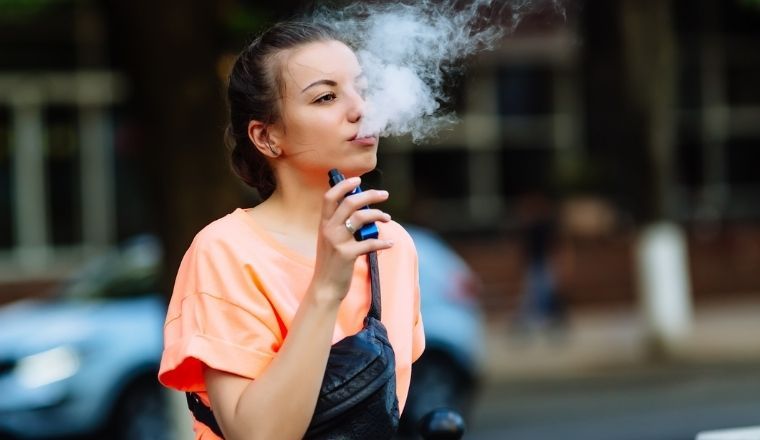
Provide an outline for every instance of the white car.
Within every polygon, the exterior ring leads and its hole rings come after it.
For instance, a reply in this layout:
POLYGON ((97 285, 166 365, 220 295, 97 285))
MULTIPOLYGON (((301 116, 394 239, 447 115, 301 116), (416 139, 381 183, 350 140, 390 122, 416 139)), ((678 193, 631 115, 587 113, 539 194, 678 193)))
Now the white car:
POLYGON ((162 347, 162 328, 166 307, 163 297, 153 289, 160 253, 156 240, 149 237, 141 237, 130 242, 123 248, 96 260, 52 299, 19 301, 0 308, 0 413, 0 438, 43 438, 93 435, 99 438, 142 440, 167 438, 167 418, 161 390, 156 378, 162 347))

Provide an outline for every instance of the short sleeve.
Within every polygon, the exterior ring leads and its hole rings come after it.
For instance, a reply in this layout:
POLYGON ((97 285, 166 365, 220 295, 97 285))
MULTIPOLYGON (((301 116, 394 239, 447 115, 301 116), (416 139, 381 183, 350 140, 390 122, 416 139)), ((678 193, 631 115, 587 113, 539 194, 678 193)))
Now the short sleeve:
POLYGON ((205 383, 203 379, 203 365, 222 371, 250 378, 256 378, 272 359, 282 343, 283 333, 275 312, 266 296, 251 279, 245 263, 237 258, 233 248, 218 239, 203 237, 199 234, 185 255, 178 272, 164 327, 164 349, 158 378, 165 386, 184 391, 205 391, 205 383))

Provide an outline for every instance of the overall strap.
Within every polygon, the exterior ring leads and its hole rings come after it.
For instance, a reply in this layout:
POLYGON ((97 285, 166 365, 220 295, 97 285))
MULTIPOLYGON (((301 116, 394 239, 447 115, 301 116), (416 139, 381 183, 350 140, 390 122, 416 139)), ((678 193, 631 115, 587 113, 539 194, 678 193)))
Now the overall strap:
POLYGON ((369 316, 379 320, 381 319, 381 301, 380 288, 378 264, 376 251, 371 251, 367 256, 370 276, 371 290, 371 303, 368 315, 369 316))

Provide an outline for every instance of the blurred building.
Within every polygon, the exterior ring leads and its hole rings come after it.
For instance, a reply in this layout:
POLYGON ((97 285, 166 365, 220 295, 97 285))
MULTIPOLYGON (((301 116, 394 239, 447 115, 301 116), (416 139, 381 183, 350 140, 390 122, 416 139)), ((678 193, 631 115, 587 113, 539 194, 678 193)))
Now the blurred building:
POLYGON ((637 228, 657 216, 672 219, 687 228, 694 292, 698 297, 760 291, 760 277, 753 268, 760 264, 760 174, 754 171, 760 160, 760 52, 760 3, 753 1, 589 1, 545 3, 523 19, 497 50, 477 57, 468 65, 457 107, 462 122, 431 145, 414 146, 402 140, 384 144, 380 164, 395 200, 406 192, 408 212, 420 222, 446 232, 486 280, 486 301, 497 309, 514 306, 523 268, 516 238, 520 233, 517 210, 521 194, 540 192, 554 198, 560 211, 564 240, 558 256, 563 294, 572 301, 601 302, 634 300, 636 285, 632 246, 637 228), (667 149, 650 145, 651 137, 666 137, 667 149), (657 48, 668 45, 665 65, 657 59, 657 48))
POLYGON ((35 1, 31 2, 5 2, 0 8, 0 168, 0 303, 11 297, 45 292, 48 286, 65 276, 88 256, 113 245, 117 238, 117 155, 115 139, 118 109, 126 97, 125 79, 109 65, 107 34, 103 17, 94 2, 62 1, 35 1))
MULTIPOLYGON (((383 183, 394 195, 391 208, 398 218, 431 226, 451 239, 485 281, 486 302, 507 308, 518 291, 521 267, 516 209, 523 193, 545 192, 557 203, 565 234, 560 258, 566 296, 577 301, 628 301, 634 296, 631 239, 637 226, 651 218, 650 199, 664 200, 658 212, 688 227, 694 290, 699 295, 760 291, 760 223, 760 174, 755 171, 760 158, 760 6, 753 0, 648 1, 624 0, 575 0, 564 2, 545 2, 521 19, 497 50, 479 55, 469 63, 453 102, 462 122, 429 145, 413 145, 404 139, 385 140, 380 155, 383 183), (640 90, 655 90, 673 103, 661 119, 670 140, 665 169, 653 174, 645 131, 657 132, 644 124, 635 86, 643 78, 640 90), (647 47, 637 48, 637 41, 662 41, 672 46, 670 64, 663 67, 647 59, 647 47), (633 21, 632 17, 648 17, 649 9, 668 16, 650 23, 659 40, 646 40, 647 20, 633 21), (661 69, 671 80, 658 81, 652 70, 661 69), (661 182, 658 193, 647 186, 657 177, 661 182)), ((0 302, 36 291, 65 275, 91 253, 148 227, 150 214, 143 197, 149 191, 140 176, 145 164, 133 155, 141 121, 127 117, 132 81, 114 60, 108 1, 40 0, 0 6, 0 259, 0 302)))

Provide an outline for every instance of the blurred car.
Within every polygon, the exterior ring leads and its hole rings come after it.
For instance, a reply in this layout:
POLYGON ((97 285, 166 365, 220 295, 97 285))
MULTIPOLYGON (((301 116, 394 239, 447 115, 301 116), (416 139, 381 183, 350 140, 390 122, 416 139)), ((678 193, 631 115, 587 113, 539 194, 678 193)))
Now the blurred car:
POLYGON ((0 438, 42 438, 92 435, 98 438, 129 439, 137 440, 166 438, 167 415, 162 392, 156 378, 162 347, 162 327, 166 308, 164 300, 155 290, 161 249, 152 237, 140 237, 127 243, 124 247, 95 260, 50 300, 26 300, 10 304, 0 309, 0 438))
MULTIPOLYGON (((168 438, 168 409, 156 377, 162 350, 162 330, 166 309, 165 299, 156 290, 161 258, 160 245, 154 237, 141 236, 91 263, 52 299, 20 301, 0 308, 0 431, 0 438, 41 438, 89 436, 99 438, 141 440, 168 438)), ((482 347, 482 318, 476 302, 478 283, 467 265, 436 234, 422 228, 407 226, 419 253, 421 300, 426 336, 426 351, 413 367, 412 385, 400 433, 413 433, 418 420, 434 408, 450 407, 466 415, 478 373, 482 347)))
POLYGON ((414 435, 418 421, 434 409, 443 407, 454 409, 467 419, 478 384, 484 357, 484 319, 478 300, 481 287, 480 281, 461 257, 439 236, 430 230, 412 225, 403 225, 414 241, 418 254, 421 304, 426 340, 426 348, 421 357, 413 364, 411 388, 400 426, 400 435, 414 435))

